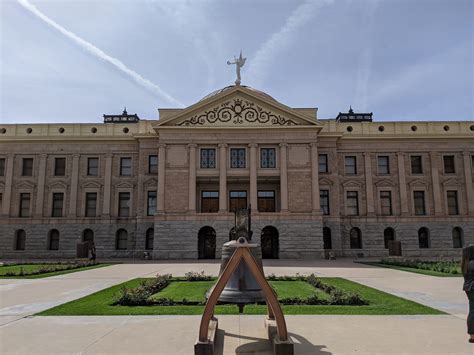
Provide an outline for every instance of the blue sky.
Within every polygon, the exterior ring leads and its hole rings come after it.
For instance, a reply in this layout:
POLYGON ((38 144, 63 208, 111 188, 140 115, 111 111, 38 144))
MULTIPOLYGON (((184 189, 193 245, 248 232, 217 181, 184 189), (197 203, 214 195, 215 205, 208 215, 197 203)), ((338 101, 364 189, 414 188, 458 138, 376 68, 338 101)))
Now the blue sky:
POLYGON ((332 118, 352 105, 355 111, 374 112, 374 120, 474 120, 474 0, 361 0, 261 1, 240 0, 180 1, 127 0, 73 1, 0 0, 1 31, 0 74, 0 123, 52 122, 102 122, 102 114, 120 113, 124 107, 143 118, 157 119, 157 108, 188 106, 214 90, 233 84, 236 70, 225 63, 242 49, 247 61, 242 70, 242 83, 266 92, 282 103, 292 107, 319 107, 319 118, 332 118))

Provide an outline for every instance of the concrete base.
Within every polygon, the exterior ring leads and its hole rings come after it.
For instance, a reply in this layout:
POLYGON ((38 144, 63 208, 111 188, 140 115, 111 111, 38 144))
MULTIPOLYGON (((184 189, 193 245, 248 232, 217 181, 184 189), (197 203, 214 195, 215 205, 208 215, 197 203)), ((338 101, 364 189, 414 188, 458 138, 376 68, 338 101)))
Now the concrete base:
POLYGON ((194 346, 194 354, 197 355, 213 355, 215 354, 214 350, 215 340, 217 332, 218 326, 218 319, 214 317, 213 317, 210 322, 208 332, 208 340, 205 342, 201 342, 198 338, 194 346))
POLYGON ((271 343, 274 355, 294 355, 294 346, 293 342, 289 338, 285 341, 280 340, 278 336, 277 331, 276 321, 273 319, 265 318, 265 326, 267 331, 268 337, 271 343))

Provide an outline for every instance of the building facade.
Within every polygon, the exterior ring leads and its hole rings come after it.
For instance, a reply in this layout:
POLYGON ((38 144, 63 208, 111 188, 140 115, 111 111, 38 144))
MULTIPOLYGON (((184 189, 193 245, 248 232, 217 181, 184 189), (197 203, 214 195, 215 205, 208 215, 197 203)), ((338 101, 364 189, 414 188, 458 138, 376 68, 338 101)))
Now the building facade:
POLYGON ((0 125, 0 257, 5 258, 75 258, 77 243, 94 240, 98 257, 173 259, 219 258, 222 244, 229 240, 236 208, 252 206, 253 241, 261 243, 264 258, 323 258, 329 250, 340 256, 387 256, 390 240, 401 241, 402 256, 414 257, 435 256, 459 256, 459 248, 474 242, 474 121, 432 122, 372 122, 372 113, 339 113, 336 119, 317 119, 317 108, 289 108, 263 92, 237 84, 217 91, 185 109, 159 109, 159 120, 141 120, 135 115, 104 116, 104 124, 24 124, 0 125))

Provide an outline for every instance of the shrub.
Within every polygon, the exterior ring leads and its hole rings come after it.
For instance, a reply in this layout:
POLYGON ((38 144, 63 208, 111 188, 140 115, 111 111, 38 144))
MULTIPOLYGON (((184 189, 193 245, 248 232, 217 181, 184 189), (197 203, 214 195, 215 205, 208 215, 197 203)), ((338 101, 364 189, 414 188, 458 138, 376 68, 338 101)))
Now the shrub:
POLYGON ((402 260, 386 259, 382 259, 380 263, 387 265, 406 267, 417 269, 426 270, 444 273, 451 274, 459 274, 460 272, 459 262, 453 260, 449 261, 432 261, 412 260, 408 260, 400 259, 402 260))
POLYGON ((204 274, 204 271, 198 272, 190 271, 185 274, 185 277, 186 281, 208 281, 212 280, 212 276, 204 274))
POLYGON ((123 287, 113 305, 132 306, 142 306, 149 305, 153 303, 149 298, 154 294, 160 291, 169 285, 170 280, 172 276, 169 274, 162 275, 158 274, 154 279, 150 280, 146 280, 142 281, 140 285, 134 288, 123 287))

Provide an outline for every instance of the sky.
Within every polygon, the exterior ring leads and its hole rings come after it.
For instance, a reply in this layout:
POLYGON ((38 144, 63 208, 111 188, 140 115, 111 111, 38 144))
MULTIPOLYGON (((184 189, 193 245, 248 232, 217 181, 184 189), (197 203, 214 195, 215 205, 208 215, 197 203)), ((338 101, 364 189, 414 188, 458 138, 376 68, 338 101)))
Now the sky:
POLYGON ((318 107, 318 118, 335 118, 339 112, 346 112, 351 104, 355 112, 373 112, 375 121, 474 120, 474 0, 265 0, 178 0, 170 1, 148 0, 0 0, 0 123, 102 122, 102 114, 120 114, 124 108, 144 119, 158 119, 157 108, 187 107, 213 91, 234 84, 236 67, 225 64, 241 51, 247 59, 242 71, 242 84, 265 92, 289 107, 318 107))

